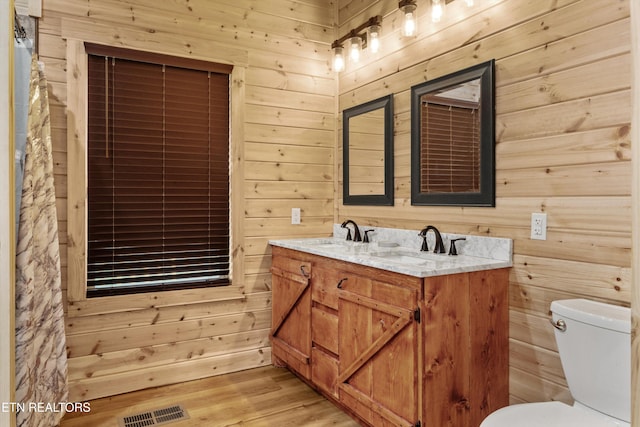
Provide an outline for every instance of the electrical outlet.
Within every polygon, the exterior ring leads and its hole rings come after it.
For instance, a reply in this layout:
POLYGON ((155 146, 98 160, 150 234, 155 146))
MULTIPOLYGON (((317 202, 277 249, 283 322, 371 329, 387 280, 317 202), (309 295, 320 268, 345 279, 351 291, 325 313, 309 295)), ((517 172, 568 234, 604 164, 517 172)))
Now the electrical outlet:
POLYGON ((292 208, 291 211, 291 224, 295 225, 299 225, 301 222, 301 212, 300 208, 292 208))
POLYGON ((531 213, 531 234, 530 238, 536 240, 546 240, 547 228, 547 213, 531 213))

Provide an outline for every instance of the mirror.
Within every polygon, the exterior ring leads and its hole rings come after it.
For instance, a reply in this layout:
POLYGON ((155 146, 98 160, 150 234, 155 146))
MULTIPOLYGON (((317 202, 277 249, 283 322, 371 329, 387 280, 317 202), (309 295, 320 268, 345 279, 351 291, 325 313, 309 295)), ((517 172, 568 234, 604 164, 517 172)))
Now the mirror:
POLYGON ((411 93, 411 205, 495 206, 495 155, 494 60, 486 62, 412 87, 411 93))
POLYGON ((393 96, 389 95, 343 111, 343 205, 393 205, 394 201, 393 162, 393 96))

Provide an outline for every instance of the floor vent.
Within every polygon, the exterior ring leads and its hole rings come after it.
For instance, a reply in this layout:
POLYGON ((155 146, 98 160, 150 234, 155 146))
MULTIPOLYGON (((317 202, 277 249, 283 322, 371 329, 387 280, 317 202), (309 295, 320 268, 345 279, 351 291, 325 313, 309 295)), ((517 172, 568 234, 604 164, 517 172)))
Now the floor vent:
POLYGON ((187 412, 182 405, 174 405, 170 406, 133 415, 126 416, 119 419, 119 427, 138 427, 157 426, 188 419, 189 417, 187 412))

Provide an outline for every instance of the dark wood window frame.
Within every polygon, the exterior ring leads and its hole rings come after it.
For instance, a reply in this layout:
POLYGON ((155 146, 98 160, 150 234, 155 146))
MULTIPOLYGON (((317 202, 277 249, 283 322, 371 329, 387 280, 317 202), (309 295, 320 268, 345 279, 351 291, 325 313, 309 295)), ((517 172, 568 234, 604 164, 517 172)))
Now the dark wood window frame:
POLYGON ((229 151, 229 76, 233 67, 227 65, 86 43, 85 48, 88 55, 88 188, 87 297, 230 284, 229 151))

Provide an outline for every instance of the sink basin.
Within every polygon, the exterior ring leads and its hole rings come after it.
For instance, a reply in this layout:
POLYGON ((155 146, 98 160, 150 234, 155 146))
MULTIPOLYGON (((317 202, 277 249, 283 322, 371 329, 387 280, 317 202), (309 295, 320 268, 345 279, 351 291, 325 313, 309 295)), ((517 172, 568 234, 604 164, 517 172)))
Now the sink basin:
POLYGON ((405 264, 416 265, 434 264, 435 260, 431 260, 419 255, 406 252, 393 252, 377 252, 371 253, 368 255, 375 257, 381 258, 388 261, 405 264))
POLYGON ((344 248, 347 246, 345 244, 332 239, 319 239, 319 240, 307 242, 308 245, 319 248, 326 249, 339 249, 344 248))

